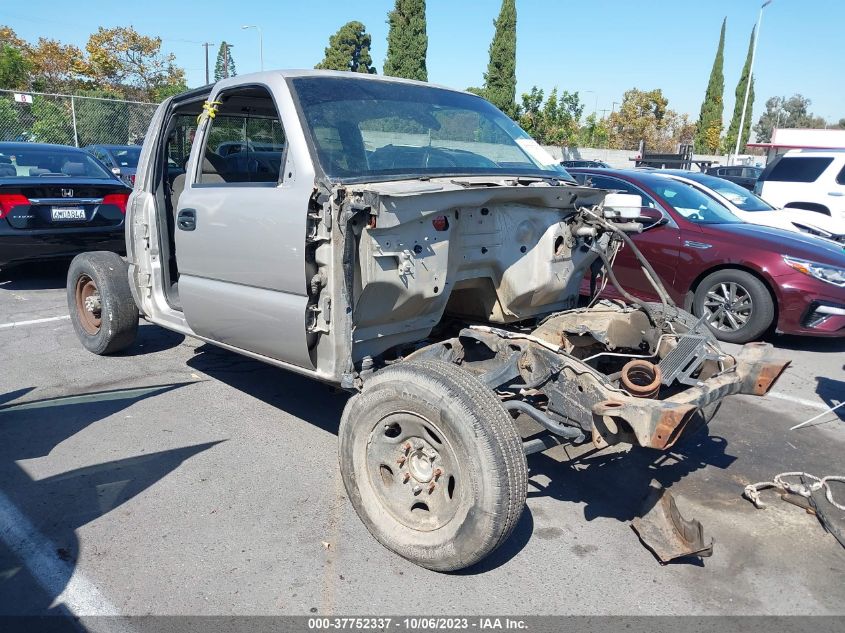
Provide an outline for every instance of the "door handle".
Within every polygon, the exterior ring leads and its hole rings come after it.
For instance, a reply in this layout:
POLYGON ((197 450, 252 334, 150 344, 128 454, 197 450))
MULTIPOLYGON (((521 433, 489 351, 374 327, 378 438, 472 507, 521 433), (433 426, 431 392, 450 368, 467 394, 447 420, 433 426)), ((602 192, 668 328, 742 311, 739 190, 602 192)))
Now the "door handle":
POLYGON ((196 213, 195 209, 186 208, 179 211, 177 217, 177 225, 180 230, 187 231, 193 231, 196 227, 196 213))
POLYGON ((828 195, 833 196, 840 197, 844 195, 845 195, 845 193, 836 191, 832 192, 829 192, 828 195))

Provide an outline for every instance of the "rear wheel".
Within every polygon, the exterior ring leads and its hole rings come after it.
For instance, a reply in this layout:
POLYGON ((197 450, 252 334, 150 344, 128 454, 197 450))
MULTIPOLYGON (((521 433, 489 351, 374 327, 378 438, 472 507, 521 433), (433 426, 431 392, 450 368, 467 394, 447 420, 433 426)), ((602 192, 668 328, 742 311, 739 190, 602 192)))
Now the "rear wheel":
POLYGON ((113 353, 129 347, 136 338, 138 323, 138 311, 129 287, 127 266, 124 260, 114 252, 99 251, 80 254, 74 258, 68 271, 67 284, 67 301, 72 322, 77 335, 84 347, 93 353, 100 355, 113 353))
POLYGON ((514 528, 524 508, 527 486, 527 469, 520 436, 497 396, 474 376, 459 367, 438 361, 421 360, 401 362, 380 372, 366 382, 362 393, 352 398, 345 408, 339 429, 341 475, 353 506, 368 529, 381 544, 418 565, 440 571, 452 571, 476 564, 505 541, 514 528))
POLYGON ((713 333, 719 340, 735 343, 745 343, 759 338, 771 325, 774 319, 774 303, 768 289, 762 281, 746 271, 731 269, 726 269, 712 273, 703 279, 696 290, 693 301, 693 311, 698 316, 706 315, 706 322, 713 333))

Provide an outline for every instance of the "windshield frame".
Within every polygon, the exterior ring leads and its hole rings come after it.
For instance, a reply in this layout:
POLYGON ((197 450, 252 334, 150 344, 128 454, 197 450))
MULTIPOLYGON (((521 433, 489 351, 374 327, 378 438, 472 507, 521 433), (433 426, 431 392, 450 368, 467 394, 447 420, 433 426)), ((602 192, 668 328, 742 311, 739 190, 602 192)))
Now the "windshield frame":
POLYGON ((533 179, 577 185, 576 181, 556 159, 546 170, 540 167, 536 159, 520 145, 516 143, 516 139, 524 139, 532 143, 536 142, 510 118, 484 99, 474 94, 437 86, 408 81, 388 81, 363 77, 356 77, 351 72, 349 77, 307 75, 287 77, 286 80, 315 170, 330 182, 355 184, 360 183, 401 181, 406 180, 427 180, 439 178, 488 177, 507 179, 533 179), (306 114, 298 84, 314 80, 328 82, 351 81, 386 84, 416 90, 428 90, 454 95, 461 99, 476 100, 483 105, 475 111, 480 113, 484 110, 495 112, 493 121, 502 133, 506 135, 514 142, 513 147, 519 150, 533 166, 529 169, 507 168, 496 169, 463 167, 422 170, 415 168, 388 173, 383 171, 371 171, 360 175, 346 176, 329 173, 320 159, 317 144, 311 124, 306 114), (507 127, 497 124, 503 121, 507 127))

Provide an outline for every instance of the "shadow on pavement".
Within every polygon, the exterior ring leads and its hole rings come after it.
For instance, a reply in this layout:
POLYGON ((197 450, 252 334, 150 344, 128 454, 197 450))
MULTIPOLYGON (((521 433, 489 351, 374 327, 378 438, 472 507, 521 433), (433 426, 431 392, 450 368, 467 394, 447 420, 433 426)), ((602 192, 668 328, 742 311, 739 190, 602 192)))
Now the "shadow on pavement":
POLYGON ((782 335, 773 334, 766 337, 767 341, 773 344, 776 348, 788 350, 840 354, 845 352, 845 338, 835 338, 804 336, 782 335))
MULTIPOLYGON (((65 588, 74 571, 80 547, 76 529, 108 513, 165 477, 187 459, 212 447, 219 442, 211 442, 86 466, 37 480, 32 478, 22 462, 47 455, 63 442, 90 426, 142 400, 184 387, 188 382, 91 393, 6 404, 0 408, 0 480, 4 481, 0 494, 0 615, 70 615, 64 603, 53 604, 65 588)), ((9 401, 32 390, 19 390, 10 394, 0 395, 0 401, 9 401)))
POLYGON ((337 434, 340 418, 349 395, 344 392, 313 379, 236 354, 206 343, 196 349, 196 355, 187 362, 188 366, 204 373, 234 388, 333 434, 337 434))
POLYGON ((9 290, 31 290, 62 289, 66 287, 66 279, 70 260, 58 260, 12 265, 0 271, 0 291, 9 290))
POLYGON ((542 496, 564 501, 584 504, 584 517, 589 521, 599 517, 613 518, 627 523, 638 515, 652 479, 668 489, 694 471, 711 466, 725 470, 737 459, 726 452, 727 443, 724 438, 710 435, 704 430, 665 453, 633 446, 629 451, 611 452, 591 451, 570 461, 560 462, 544 452, 529 457, 529 469, 533 484, 539 491, 529 493, 529 497, 542 496), (549 483, 544 486, 536 481, 537 474, 549 478, 549 483))
MULTIPOLYGON (((823 401, 831 408, 836 406, 845 401, 845 381, 827 377, 822 377, 816 376, 817 385, 816 392, 823 401)), ((833 411, 833 415, 837 415, 841 421, 845 421, 845 407, 841 407, 833 411)), ((843 366, 843 371, 845 374, 845 366, 843 366)))
POLYGON ((117 354, 120 356, 136 356, 155 353, 174 348, 183 343, 185 339, 184 335, 155 325, 142 320, 139 325, 137 337, 134 343, 127 349, 117 354))

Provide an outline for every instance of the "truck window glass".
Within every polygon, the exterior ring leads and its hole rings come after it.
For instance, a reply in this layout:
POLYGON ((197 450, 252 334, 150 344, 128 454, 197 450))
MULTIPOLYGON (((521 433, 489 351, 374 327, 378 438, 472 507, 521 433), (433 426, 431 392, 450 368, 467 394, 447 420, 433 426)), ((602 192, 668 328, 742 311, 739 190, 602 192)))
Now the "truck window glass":
POLYGON ((266 89, 257 87, 248 87, 223 93, 216 98, 222 102, 214 118, 210 120, 205 136, 205 144, 202 163, 197 179, 198 184, 221 186, 236 183, 279 183, 282 160, 285 148, 285 134, 273 101, 266 89))
POLYGON ((543 150, 516 124, 488 102, 474 95, 435 87, 332 77, 300 77, 291 81, 320 165, 329 177, 341 180, 381 180, 404 177, 470 175, 528 175, 572 181, 571 177, 560 164, 543 150))

